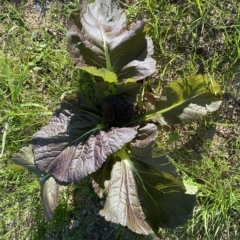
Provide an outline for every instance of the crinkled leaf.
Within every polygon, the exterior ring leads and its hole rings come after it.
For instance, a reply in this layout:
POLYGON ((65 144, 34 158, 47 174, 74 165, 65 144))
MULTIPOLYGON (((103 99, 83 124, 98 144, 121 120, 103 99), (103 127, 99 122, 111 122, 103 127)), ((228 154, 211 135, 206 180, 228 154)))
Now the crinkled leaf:
POLYGON ((218 109, 221 103, 221 89, 219 85, 213 80, 207 78, 201 75, 197 75, 171 82, 168 87, 164 88, 161 99, 158 99, 155 104, 155 109, 150 113, 146 114, 143 118, 143 120, 150 120, 158 123, 162 125, 172 125, 176 124, 193 122, 206 115, 207 113, 212 112, 218 109))
POLYGON ((152 123, 148 123, 143 127, 138 129, 138 133, 134 140, 130 143, 131 154, 134 155, 137 160, 152 166, 154 169, 162 171, 172 175, 176 178, 180 179, 180 176, 177 174, 176 169, 172 163, 169 160, 165 153, 164 153, 160 150, 155 142, 156 139, 158 134, 157 127, 156 125, 152 123))
POLYGON ((125 161, 121 161, 115 163, 112 170, 111 177, 108 188, 109 190, 105 204, 104 208, 100 211, 100 215, 104 216, 106 220, 126 226, 133 231, 139 234, 147 235, 153 231, 151 229, 145 220, 145 216, 141 207, 138 195, 137 187, 134 176, 131 170, 128 166, 125 161))
POLYGON ((12 159, 15 163, 20 165, 24 167, 35 174, 39 180, 41 178, 40 182, 41 192, 41 197, 43 205, 44 212, 44 216, 46 220, 50 220, 53 218, 53 214, 56 207, 58 203, 58 199, 60 191, 64 189, 66 187, 56 182, 56 181, 53 177, 49 176, 43 176, 45 175, 44 171, 38 169, 34 163, 33 149, 31 144, 27 147, 23 147, 17 154, 13 155, 12 159))
POLYGON ((118 82, 117 77, 115 73, 108 70, 104 68, 97 69, 96 67, 83 66, 82 68, 81 66, 81 69, 93 75, 94 76, 101 77, 105 82, 114 83, 118 82))
POLYGON ((127 30, 126 17, 124 11, 119 6, 117 0, 97 0, 93 3, 88 5, 87 11, 81 15, 76 12, 72 13, 68 21, 67 46, 70 56, 78 68, 87 65, 99 68, 105 68, 113 72, 118 76, 118 80, 122 81, 128 78, 133 78, 136 80, 144 79, 155 71, 156 67, 156 62, 151 57, 153 54, 153 41, 145 36, 144 22, 138 22, 131 30, 127 30))
POLYGON ((99 117, 88 112, 83 112, 72 114, 66 110, 61 110, 63 111, 53 116, 49 124, 33 135, 34 161, 38 168, 53 175, 59 182, 77 182, 89 174, 100 168, 108 156, 118 151, 125 144, 131 141, 135 136, 138 131, 134 128, 113 128, 106 132, 102 130, 103 126, 99 122, 99 117))
MULTIPOLYGON (((152 123, 147 123, 145 126, 139 129, 138 128, 138 133, 136 137, 132 143, 131 144, 134 150, 139 150, 143 149, 145 151, 147 150, 143 148, 145 148, 149 146, 151 147, 153 145, 151 145, 155 140, 158 134, 158 130, 156 125, 152 123)), ((146 155, 146 151, 145 153, 144 155, 146 155)), ((150 150, 152 150, 151 148, 150 150)))

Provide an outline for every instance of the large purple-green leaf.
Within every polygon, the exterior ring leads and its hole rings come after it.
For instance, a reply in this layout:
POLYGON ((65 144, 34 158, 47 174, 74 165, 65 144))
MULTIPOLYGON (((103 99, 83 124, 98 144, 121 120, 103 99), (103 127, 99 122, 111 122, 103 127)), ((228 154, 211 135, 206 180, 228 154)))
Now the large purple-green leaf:
POLYGON ((138 191, 142 207, 148 223, 157 235, 159 228, 174 228, 186 222, 192 213, 195 202, 195 196, 186 193, 186 190, 184 184, 181 179, 174 166, 167 157, 159 152, 154 141, 157 135, 155 132, 157 127, 153 124, 148 124, 139 130, 139 132, 134 141, 130 144, 131 150, 131 155, 129 164, 137 180, 138 191))
POLYGON ((154 122, 158 123, 162 125, 171 125, 183 123, 188 123, 199 120, 202 117, 209 113, 217 110, 221 104, 221 90, 220 85, 213 80, 205 77, 201 75, 193 76, 171 82, 168 86, 163 89, 162 96, 158 99, 152 104, 150 112, 138 120, 150 120, 154 122))
MULTIPOLYGON (((138 192, 142 207, 148 223, 157 235, 159 228, 168 228, 173 229, 185 223, 189 219, 192 214, 196 199, 195 195, 186 194, 186 190, 184 184, 177 178, 173 175, 167 172, 162 171, 149 165, 144 164, 137 160, 137 156, 131 156, 131 163, 133 164, 134 174, 137 180, 138 192)), ((162 162, 160 157, 159 159, 155 159, 155 161, 158 161, 159 168, 166 163, 162 162)))
POLYGON ((34 161, 38 168, 53 175, 59 182, 77 182, 89 174, 100 168, 108 156, 118 151, 125 144, 131 141, 135 136, 138 131, 134 128, 113 128, 108 131, 100 130, 104 127, 99 121, 99 117, 89 112, 83 112, 72 114, 68 110, 63 110, 54 115, 49 124, 33 135, 34 161))
POLYGON ((104 68, 117 74, 119 81, 123 81, 128 78, 133 78, 136 80, 144 79, 155 71, 156 67, 156 61, 151 57, 153 54, 153 47, 152 40, 147 37, 144 28, 145 25, 143 21, 139 22, 130 30, 127 29, 126 17, 124 11, 119 6, 117 0, 97 0, 93 3, 88 5, 86 12, 82 14, 78 12, 73 12, 70 17, 68 23, 67 42, 67 46, 70 56, 75 63, 77 67, 88 66, 93 66, 99 68, 104 68))
POLYGON ((133 231, 137 233, 147 235, 153 231, 145 220, 145 216, 141 207, 138 195, 137 186, 134 176, 131 170, 125 161, 121 161, 115 163, 112 170, 110 182, 108 184, 108 192, 104 208, 100 211, 100 215, 104 216, 106 220, 126 226, 133 231))
POLYGON ((35 174, 40 181, 39 182, 41 189, 41 196, 44 212, 44 216, 46 220, 51 220, 53 217, 54 211, 58 203, 59 192, 66 188, 64 187, 66 186, 61 185, 51 176, 46 176, 45 177, 46 173, 38 168, 37 167, 34 163, 34 159, 32 146, 30 145, 27 147, 23 147, 19 152, 14 155, 13 155, 12 159, 15 163, 24 167, 35 174))

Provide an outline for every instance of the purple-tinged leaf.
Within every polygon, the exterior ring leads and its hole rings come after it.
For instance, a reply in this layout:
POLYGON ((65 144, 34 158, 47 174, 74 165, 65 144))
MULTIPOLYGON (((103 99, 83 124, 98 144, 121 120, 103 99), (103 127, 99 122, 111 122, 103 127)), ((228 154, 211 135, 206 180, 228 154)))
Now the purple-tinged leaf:
POLYGON ((108 193, 104 208, 100 211, 100 215, 104 216, 106 220, 126 226, 133 231, 139 234, 149 235, 153 231, 145 220, 145 216, 139 201, 138 192, 136 183, 135 178, 131 170, 125 161, 121 161, 115 163, 112 170, 111 177, 108 188, 108 193))
POLYGON ((58 202, 59 193, 67 187, 63 185, 61 185, 53 178, 55 177, 49 177, 49 178, 43 181, 40 181, 41 191, 41 197, 43 206, 44 214, 45 219, 48 221, 52 220, 52 219, 54 215, 54 211, 57 206, 58 202))
POLYGON ((159 171, 165 172, 172 175, 176 178, 181 180, 179 175, 176 171, 176 169, 167 156, 160 150, 155 142, 156 139, 158 134, 157 127, 154 123, 148 123, 143 127, 139 129, 138 128, 138 133, 134 140, 130 143, 131 155, 138 159, 137 160, 147 164, 151 166, 158 171, 161 170, 159 171))
POLYGON ((89 174, 99 169, 106 160, 108 156, 116 152, 133 139, 137 133, 136 128, 113 128, 106 132, 102 130, 103 126, 99 121, 99 117, 88 112, 70 114, 70 112, 64 110, 52 118, 49 124, 33 135, 34 161, 38 168, 53 175, 59 182, 77 182, 89 174))
POLYGON ((155 71, 156 67, 156 61, 151 57, 153 54, 153 41, 145 36, 144 22, 139 22, 130 30, 127 29, 126 17, 123 11, 115 0, 97 0, 93 3, 88 5, 87 11, 81 15, 79 12, 73 12, 70 17, 68 23, 67 42, 67 46, 70 56, 75 63, 77 67, 87 66, 93 66, 99 68, 104 68, 115 73, 118 77, 118 81, 123 81, 128 78, 133 78, 136 80, 144 79, 155 71))
MULTIPOLYGON (((139 129, 138 128, 138 133, 136 137, 131 144, 134 150, 139 149, 139 150, 147 147, 148 146, 152 146, 151 144, 154 142, 158 134, 158 130, 156 125, 152 123, 147 123, 145 126, 139 129)), ((145 153, 146 155, 146 152, 145 153)))

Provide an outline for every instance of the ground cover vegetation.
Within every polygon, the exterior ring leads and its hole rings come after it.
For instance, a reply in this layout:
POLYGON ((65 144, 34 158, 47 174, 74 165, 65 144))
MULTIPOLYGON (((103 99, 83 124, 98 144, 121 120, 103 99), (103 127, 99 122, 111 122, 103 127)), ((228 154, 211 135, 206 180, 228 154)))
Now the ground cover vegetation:
MULTIPOLYGON (((129 25, 144 17, 148 23, 143 32, 153 39, 154 51, 153 57, 157 63, 157 70, 143 82, 141 93, 148 92, 148 100, 166 94, 165 86, 174 86, 172 80, 198 74, 204 74, 208 82, 213 83, 213 78, 219 82, 224 90, 223 103, 219 112, 195 123, 183 126, 159 127, 159 133, 154 140, 161 152, 167 154, 186 183, 198 186, 197 202, 192 217, 185 225, 173 230, 162 230, 159 234, 160 240, 165 238, 204 239, 237 239, 239 235, 239 114, 238 76, 239 38, 238 22, 239 16, 239 7, 235 1, 230 1, 224 4, 213 1, 208 2, 194 1, 139 1, 121 5, 125 8, 129 25)), ((1 92, 3 100, 1 104, 1 125, 2 129, 1 144, 1 191, 2 195, 1 212, 1 234, 4 239, 26 239, 73 239, 77 236, 82 239, 152 239, 154 235, 146 237, 135 234, 125 228, 106 222, 97 213, 105 203, 96 198, 87 179, 71 185, 62 192, 53 220, 48 223, 44 221, 40 199, 38 179, 11 162, 12 155, 31 143, 32 135, 39 138, 42 127, 48 123, 59 102, 62 93, 73 90, 87 93, 87 99, 95 98, 95 91, 91 75, 74 68, 66 48, 66 20, 76 4, 53 2, 45 7, 31 19, 31 15, 35 8, 35 4, 24 2, 14 6, 5 1, 1 10, 1 18, 3 23, 0 27, 1 46, 1 92), (36 15, 40 18, 37 22, 36 15)), ((128 108, 132 113, 133 106, 125 105, 118 99, 123 97, 118 93, 118 98, 109 97, 109 91, 118 91, 110 84, 101 83, 105 93, 108 97, 106 102, 118 109, 124 105, 124 113, 128 108)), ((104 127, 125 127, 135 116, 126 120, 104 121, 104 127)), ((75 101, 69 99, 72 95, 64 94, 62 106, 75 101)), ((102 74, 91 68, 82 69, 98 76, 102 74)), ((136 141, 141 142, 137 139, 130 147, 133 152, 138 151, 136 141)), ((123 168, 122 163, 117 161, 113 168, 123 168)), ((121 158, 126 152, 121 152, 114 157, 121 158)), ((83 103, 80 110, 89 111, 83 103)), ((58 180, 59 174, 50 171, 58 180)), ((109 114, 109 104, 104 107, 109 114)), ((137 84, 129 81, 129 87, 137 84)), ((138 131, 145 132, 143 125, 138 131)), ((105 81, 113 81, 111 76, 105 81)), ((144 126, 155 128, 153 124, 144 126)), ((45 214, 50 209, 45 209, 45 214)), ((107 197, 106 203, 110 201, 107 197)), ((41 170, 46 170, 44 166, 41 170)))

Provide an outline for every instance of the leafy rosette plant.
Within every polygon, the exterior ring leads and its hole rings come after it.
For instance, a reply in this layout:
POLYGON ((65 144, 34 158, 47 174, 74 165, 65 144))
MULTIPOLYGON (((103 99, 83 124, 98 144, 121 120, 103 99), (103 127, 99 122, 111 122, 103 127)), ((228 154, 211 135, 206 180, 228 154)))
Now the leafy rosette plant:
POLYGON ((91 75, 95 88, 95 100, 89 99, 85 94, 75 91, 64 93, 62 97, 62 103, 53 115, 49 123, 32 136, 32 144, 13 156, 13 162, 24 166, 39 177, 45 218, 48 220, 52 219, 60 191, 70 183, 79 181, 89 175, 93 178, 92 183, 94 191, 101 197, 106 197, 104 208, 99 212, 106 220, 126 226, 136 233, 147 235, 151 233, 158 235, 160 228, 175 228, 188 220, 192 213, 196 198, 195 193, 183 182, 172 161, 159 150, 156 140, 158 133, 158 125, 165 125, 172 126, 176 124, 191 123, 218 109, 221 103, 221 88, 216 82, 201 75, 193 76, 173 81, 163 89, 161 97, 156 98, 150 93, 144 93, 140 91, 141 85, 138 80, 143 79, 155 71, 155 61, 150 57, 153 53, 152 41, 145 36, 144 23, 140 22, 131 30, 127 29, 125 13, 118 7, 117 1, 111 1, 95 0, 83 13, 76 12, 72 13, 68 25, 68 49, 71 57, 76 65, 91 75))

